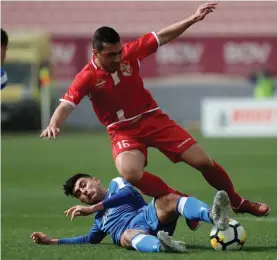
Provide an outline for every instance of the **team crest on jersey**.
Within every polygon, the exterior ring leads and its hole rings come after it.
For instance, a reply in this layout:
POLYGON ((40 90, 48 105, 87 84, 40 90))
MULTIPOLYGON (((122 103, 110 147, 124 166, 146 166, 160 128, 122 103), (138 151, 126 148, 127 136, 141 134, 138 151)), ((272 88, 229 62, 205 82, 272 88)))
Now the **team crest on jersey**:
POLYGON ((122 61, 120 65, 120 69, 123 75, 126 76, 131 76, 132 74, 132 68, 129 61, 122 61))

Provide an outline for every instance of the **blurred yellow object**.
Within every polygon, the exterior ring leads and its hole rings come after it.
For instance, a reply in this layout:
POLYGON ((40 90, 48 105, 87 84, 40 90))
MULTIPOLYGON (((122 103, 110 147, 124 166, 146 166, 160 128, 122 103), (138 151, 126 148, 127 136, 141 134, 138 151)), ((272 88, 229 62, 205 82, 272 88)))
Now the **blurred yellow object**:
POLYGON ((12 84, 14 85, 10 86, 8 91, 7 92, 5 88, 5 90, 1 91, 1 101, 4 100, 7 102, 16 102, 20 100, 21 98, 23 87, 22 85, 18 84, 12 84))
POLYGON ((24 111, 24 115, 20 115, 26 118, 26 124, 30 124, 36 119, 35 125, 40 126, 39 117, 40 119, 40 108, 41 88, 43 87, 50 86, 51 82, 50 71, 51 47, 51 38, 50 34, 43 32, 22 32, 18 33, 9 33, 9 47, 4 67, 7 73, 8 80, 6 88, 1 93, 1 108, 4 109, 6 114, 10 113, 9 117, 11 121, 14 118, 18 118, 18 114, 24 111), (30 117, 30 122, 27 121, 30 117))
POLYGON ((18 33, 9 33, 9 46, 7 58, 7 62, 15 61, 18 62, 25 62, 40 63, 44 61, 49 61, 51 53, 51 38, 49 33, 41 32, 22 32, 18 33))

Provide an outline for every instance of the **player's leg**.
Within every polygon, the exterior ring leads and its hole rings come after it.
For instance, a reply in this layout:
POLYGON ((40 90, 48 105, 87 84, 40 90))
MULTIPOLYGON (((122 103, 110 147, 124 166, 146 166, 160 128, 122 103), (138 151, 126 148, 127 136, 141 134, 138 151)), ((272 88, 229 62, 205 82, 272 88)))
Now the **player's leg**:
POLYGON ((218 190, 225 190, 227 193, 231 201, 231 204, 235 206, 239 205, 241 203, 242 199, 236 192, 234 188, 233 184, 225 170, 216 163, 209 157, 198 143, 196 143, 186 149, 181 155, 181 160, 188 164, 194 168, 200 171, 207 182, 213 187, 218 190))
POLYGON ((184 244, 179 242, 175 241, 170 237, 165 234, 160 233, 161 239, 155 236, 149 234, 143 230, 138 230, 128 229, 126 230, 125 230, 121 237, 121 246, 128 249, 132 248, 140 252, 146 252, 150 253, 159 252, 185 252, 185 249, 184 244), (176 245, 178 245, 177 249, 176 245))
POLYGON ((183 216, 187 219, 206 222, 212 224, 216 225, 219 229, 224 230, 228 228, 229 219, 228 214, 228 209, 230 205, 229 199, 227 193, 224 191, 220 191, 215 195, 213 206, 210 208, 207 204, 200 200, 194 197, 181 197, 174 194, 170 194, 162 197, 155 200, 155 205, 156 213, 160 223, 164 225, 168 225, 178 218, 179 215, 183 216))
POLYGON ((131 221, 128 226, 128 227, 121 236, 120 241, 121 245, 126 248, 132 248, 138 251, 143 252, 159 252, 162 250, 162 246, 160 242, 156 237, 149 234, 153 234, 155 233, 151 232, 151 228, 146 221, 144 211, 149 208, 147 207, 149 206, 144 206, 140 211, 131 221))
POLYGON ((144 167, 146 159, 146 150, 144 153, 140 150, 136 149, 126 151, 122 152, 116 156, 115 162, 117 169, 119 173, 125 180, 129 182, 142 191, 143 194, 153 197, 158 197, 166 195, 170 193, 176 193, 185 196, 187 195, 181 193, 169 186, 160 178, 144 170, 144 167))
POLYGON ((168 225, 176 221, 180 214, 186 218, 186 219, 206 222, 208 223, 212 223, 209 214, 209 206, 203 202, 193 197, 182 197, 174 194, 171 194, 155 199, 155 206, 158 218, 160 222, 164 225, 168 225))
MULTIPOLYGON (((117 169, 119 173, 124 179, 132 184, 139 189, 140 189, 143 194, 153 197, 158 197, 166 195, 172 193, 182 196, 187 196, 189 195, 180 192, 167 185, 162 179, 144 170, 144 167, 147 163, 147 149, 146 145, 132 138, 137 134, 132 132, 128 134, 125 130, 123 134, 117 131, 115 135, 110 133, 112 141, 113 150, 113 155, 117 169)), ((191 230, 197 230, 199 226, 198 222, 191 221, 187 221, 187 224, 191 230)))
MULTIPOLYGON (((146 158, 143 153, 140 150, 135 149, 123 152, 117 155, 115 161, 117 169, 120 174, 124 179, 132 184, 136 187, 141 190, 142 193, 148 196, 153 197, 160 197, 172 193, 178 195, 187 197, 188 195, 180 192, 174 189, 168 185, 160 178, 146 171, 144 171, 144 167, 146 158)), ((198 221, 191 221, 187 220, 187 224, 190 229, 194 231, 198 229, 200 225, 198 221)))
POLYGON ((200 171, 205 179, 210 185, 218 190, 222 190, 226 191, 230 199, 233 208, 235 212, 237 211, 242 213, 246 212, 258 216, 263 216, 268 214, 270 209, 269 206, 263 203, 253 203, 247 200, 244 200, 235 190, 233 184, 225 170, 208 156, 201 147, 193 138, 190 134, 172 120, 169 119, 167 115, 162 113, 154 118, 155 122, 151 122, 157 128, 150 140, 152 145, 164 153, 169 159, 175 163, 182 161, 200 171))
POLYGON ((194 144, 186 150, 181 154, 181 159, 185 162, 201 172, 206 181, 213 187, 218 190, 222 190, 226 191, 230 199, 232 207, 234 212, 239 213, 249 213, 256 216, 265 216, 270 212, 270 208, 267 204, 263 203, 255 203, 248 200, 244 199, 236 192, 232 182, 225 170, 208 156, 199 144, 194 144))

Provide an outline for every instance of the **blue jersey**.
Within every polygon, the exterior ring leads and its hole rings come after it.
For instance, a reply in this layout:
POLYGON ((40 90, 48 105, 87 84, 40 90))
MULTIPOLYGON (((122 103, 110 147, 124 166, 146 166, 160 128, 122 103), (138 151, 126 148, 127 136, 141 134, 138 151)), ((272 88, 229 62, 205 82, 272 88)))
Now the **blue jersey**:
POLYGON ((129 183, 122 178, 121 177, 117 177, 110 182, 108 190, 105 199, 106 199, 114 195, 124 188, 127 188, 131 190, 133 194, 132 199, 129 203, 117 207, 106 209, 108 210, 98 212, 95 217, 95 225, 103 232, 110 235, 112 239, 115 244, 120 245, 120 238, 122 234, 126 229, 131 221, 138 213, 139 209, 146 205, 147 205, 140 193, 129 183))
POLYGON ((1 69, 1 89, 5 88, 5 87, 7 83, 7 75, 4 69, 2 67, 1 69))

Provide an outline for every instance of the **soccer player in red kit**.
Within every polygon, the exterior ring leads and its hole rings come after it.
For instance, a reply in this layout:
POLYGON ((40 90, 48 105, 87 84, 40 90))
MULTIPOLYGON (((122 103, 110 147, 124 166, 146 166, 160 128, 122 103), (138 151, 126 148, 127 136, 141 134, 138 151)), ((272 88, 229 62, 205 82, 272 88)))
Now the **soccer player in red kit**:
MULTIPOLYGON (((112 142, 112 150, 116 166, 120 175, 139 189, 147 196, 158 197, 171 193, 181 194, 170 187, 158 177, 144 170, 147 160, 147 147, 156 147, 174 163, 184 162, 200 171, 208 183, 217 190, 225 190, 229 197, 234 213, 249 213, 256 216, 265 216, 270 212, 270 207, 263 203, 255 203, 243 198, 236 192, 230 179, 224 169, 209 157, 191 135, 162 112, 148 90, 146 90, 139 72, 140 63, 145 58, 155 52, 157 48, 171 41, 180 35, 193 24, 204 19, 207 15, 215 10, 217 3, 207 3, 199 6, 196 12, 189 18, 169 26, 157 32, 148 33, 133 42, 122 44, 119 35, 114 29, 107 27, 100 27, 95 33, 93 39, 93 55, 89 62, 75 78, 52 117, 49 126, 42 132, 41 137, 56 138, 60 133, 60 128, 62 124, 75 107, 81 101, 83 97, 88 96, 101 123, 106 126, 112 142)), ((198 227, 198 223, 190 221, 187 225, 193 230, 198 227)))

